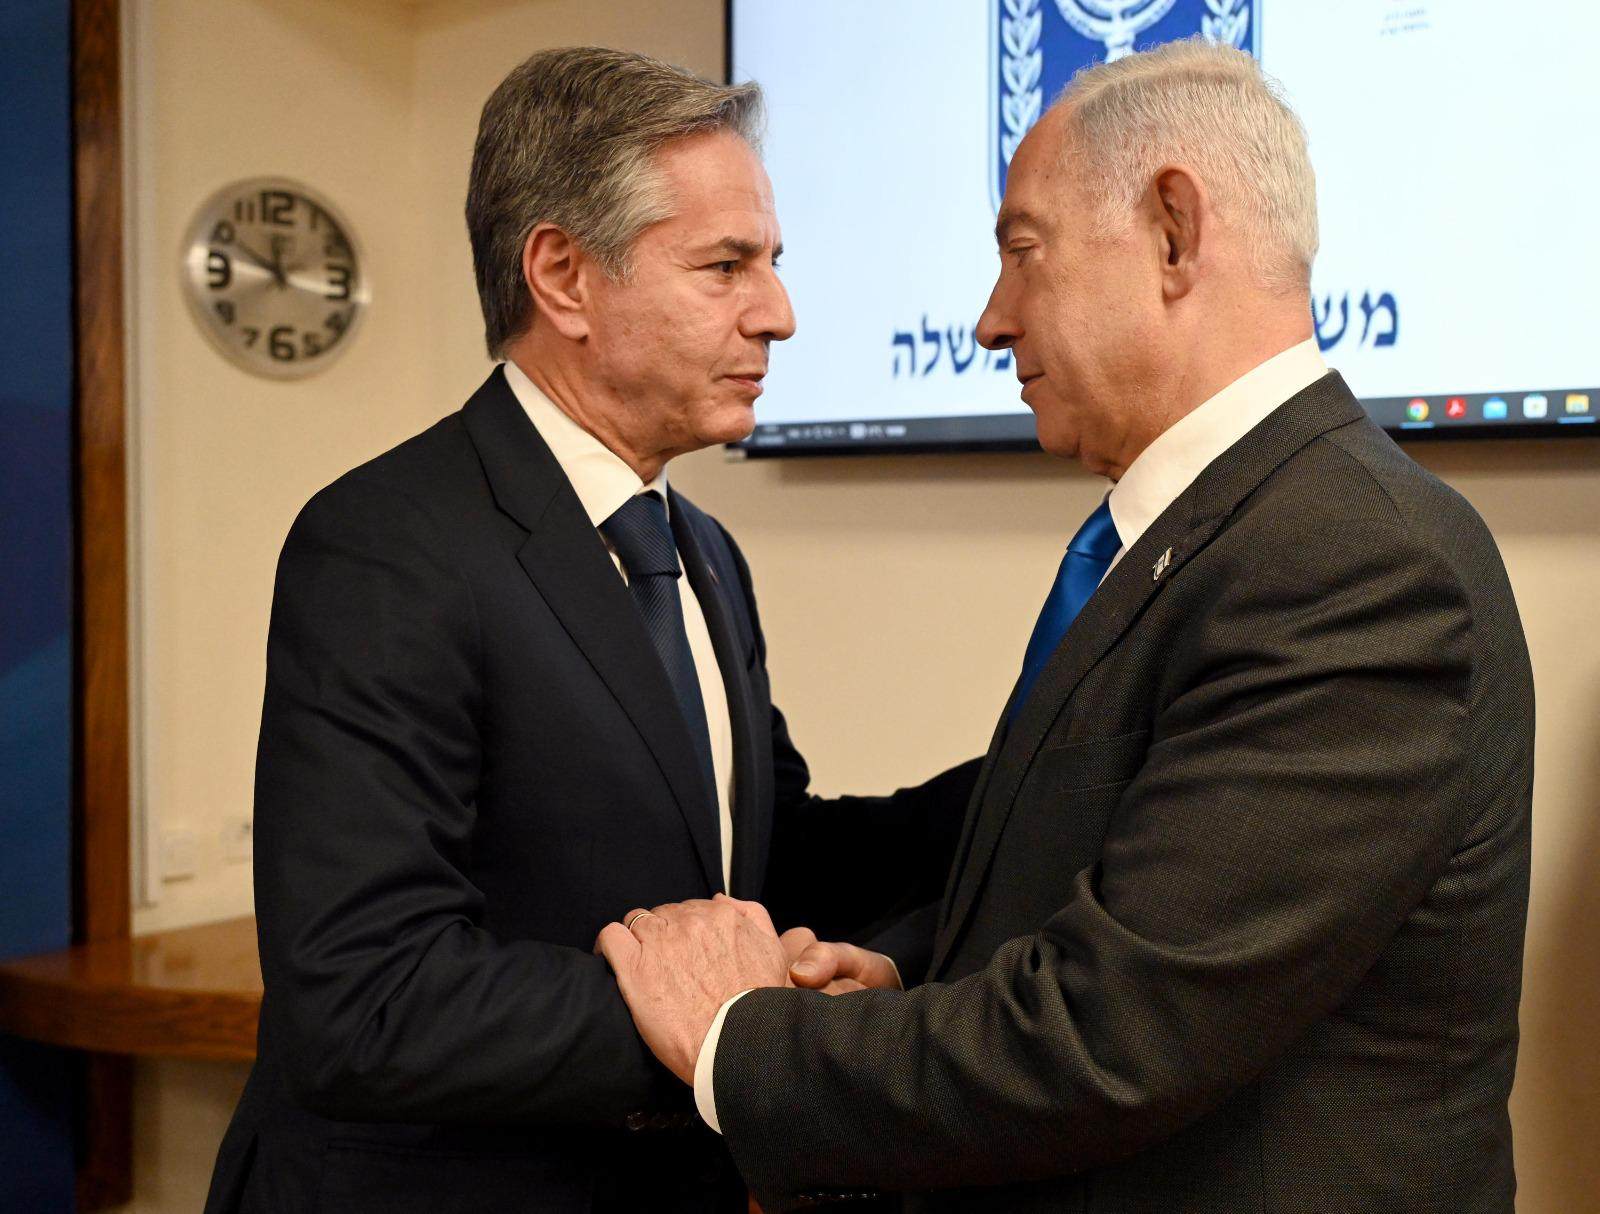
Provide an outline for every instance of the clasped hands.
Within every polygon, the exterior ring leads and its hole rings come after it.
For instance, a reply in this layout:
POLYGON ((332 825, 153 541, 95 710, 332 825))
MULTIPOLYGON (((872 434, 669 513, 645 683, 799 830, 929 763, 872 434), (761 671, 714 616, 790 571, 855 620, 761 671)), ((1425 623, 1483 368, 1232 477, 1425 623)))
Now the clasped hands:
POLYGON ((753 987, 797 986, 838 994, 874 987, 898 988, 900 979, 889 958, 850 944, 818 941, 810 928, 793 928, 779 937, 763 905, 718 894, 712 899, 666 904, 648 910, 638 909, 602 929, 594 948, 610 965, 643 1040, 662 1063, 683 1081, 692 1085, 699 1052, 720 1007, 730 998, 753 987))

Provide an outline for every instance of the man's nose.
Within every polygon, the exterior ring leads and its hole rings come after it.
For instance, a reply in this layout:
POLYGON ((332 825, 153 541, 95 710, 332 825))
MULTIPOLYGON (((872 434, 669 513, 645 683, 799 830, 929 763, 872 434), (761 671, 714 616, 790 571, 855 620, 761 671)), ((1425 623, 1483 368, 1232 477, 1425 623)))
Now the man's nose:
POLYGON ((1019 327, 1008 306, 1007 292, 1003 291, 1001 282, 997 280, 975 330, 976 340, 988 350, 1004 349, 1013 346, 1020 335, 1019 327))
POLYGON ((768 270, 757 290, 751 306, 746 312, 744 330, 746 336, 765 338, 769 340, 787 340, 796 331, 796 322, 791 302, 787 291, 775 270, 768 270))

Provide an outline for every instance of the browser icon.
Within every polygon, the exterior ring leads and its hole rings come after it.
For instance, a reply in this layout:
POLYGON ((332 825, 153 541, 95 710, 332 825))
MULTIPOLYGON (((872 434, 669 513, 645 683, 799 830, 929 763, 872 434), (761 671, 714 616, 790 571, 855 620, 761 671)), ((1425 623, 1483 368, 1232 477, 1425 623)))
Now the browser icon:
POLYGON ((1548 400, 1547 395, 1540 393, 1526 395, 1523 399, 1523 413, 1526 418, 1535 419, 1545 418, 1548 413, 1548 400))

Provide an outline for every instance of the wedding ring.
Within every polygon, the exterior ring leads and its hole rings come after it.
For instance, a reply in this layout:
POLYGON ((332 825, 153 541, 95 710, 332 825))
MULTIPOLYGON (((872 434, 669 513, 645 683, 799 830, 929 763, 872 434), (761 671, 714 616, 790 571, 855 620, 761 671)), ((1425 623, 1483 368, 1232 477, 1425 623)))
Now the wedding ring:
POLYGON ((630 915, 624 922, 624 927, 631 932, 635 923, 640 919, 647 916, 654 916, 654 912, 647 910, 638 910, 630 915))

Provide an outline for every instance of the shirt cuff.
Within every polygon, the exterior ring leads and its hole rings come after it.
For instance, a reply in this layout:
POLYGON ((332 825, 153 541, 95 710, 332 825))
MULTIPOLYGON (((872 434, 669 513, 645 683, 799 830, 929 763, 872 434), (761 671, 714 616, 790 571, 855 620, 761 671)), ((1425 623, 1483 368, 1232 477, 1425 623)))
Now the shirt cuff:
MULTIPOLYGON (((703 1040, 695 1065, 693 1089, 696 1106, 703 1121, 715 1132, 721 1133, 716 1108, 714 1086, 715 1054, 727 1012, 732 1005, 750 991, 746 990, 730 998, 720 1007, 703 1040)), ((886 954, 880 954, 889 964, 894 975, 896 987, 903 990, 904 986, 896 962, 886 954)))
POLYGON ((890 966, 894 977, 895 987, 900 990, 905 990, 904 984, 897 964, 893 958, 885 953, 880 953, 890 966))
POLYGON ((713 1080, 715 1065, 715 1052, 727 1012, 732 1005, 750 991, 746 990, 732 997, 720 1007, 702 1043, 695 1066, 693 1088, 696 1105, 701 1117, 712 1130, 721 1133, 719 1122, 717 1118, 713 1080))

